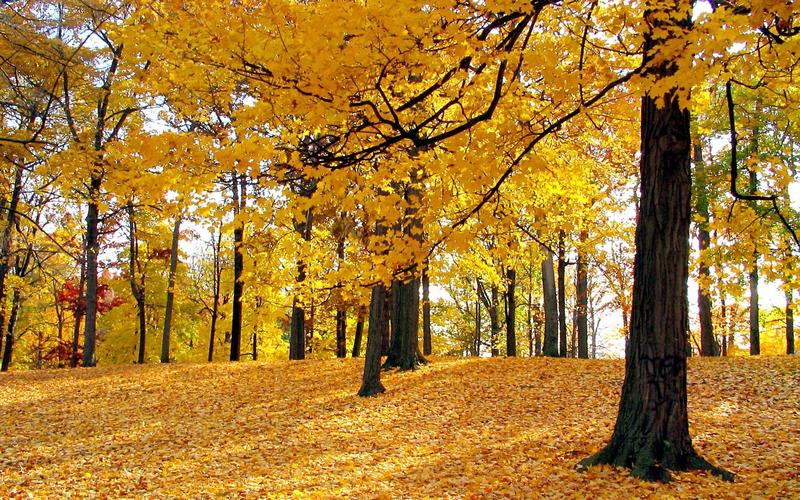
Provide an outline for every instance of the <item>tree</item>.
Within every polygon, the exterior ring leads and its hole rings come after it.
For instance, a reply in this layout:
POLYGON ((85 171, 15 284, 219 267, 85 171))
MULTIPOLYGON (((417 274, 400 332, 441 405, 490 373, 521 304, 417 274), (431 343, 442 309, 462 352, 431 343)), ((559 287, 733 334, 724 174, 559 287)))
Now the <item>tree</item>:
POLYGON ((513 267, 509 267, 506 274, 507 281, 506 302, 506 350, 507 356, 513 357, 517 356, 516 343, 516 271, 513 267))
POLYGON ((546 254, 542 262, 542 284, 544 300, 544 337, 542 349, 543 356, 556 357, 560 355, 558 347, 558 308, 556 296, 555 278, 554 273, 552 252, 546 250, 546 254))
POLYGON ((170 340, 176 281, 176 275, 178 260, 180 229, 182 217, 180 216, 175 219, 170 250, 170 258, 168 284, 162 339, 161 358, 161 363, 168 363, 170 360, 170 340))
POLYGON ((700 326, 700 338, 701 342, 700 351, 700 356, 719 356, 720 350, 713 331, 712 312, 712 306, 709 289, 711 284, 710 271, 707 261, 710 247, 709 215, 707 186, 708 182, 706 175, 701 143, 694 143, 693 148, 695 167, 695 211, 700 220, 697 225, 697 237, 700 254, 700 262, 698 268, 698 307, 700 326))
MULTIPOLYGON (((579 249, 576 264, 576 322, 578 342, 578 346, 577 353, 579 358, 586 359, 589 357, 588 343, 588 325, 589 303, 588 277, 586 257, 584 249, 579 249)), ((580 232, 580 241, 585 242, 588 237, 586 230, 580 232)))
MULTIPOLYGON (((686 373, 686 344, 688 324, 687 295, 691 180, 690 171, 690 115, 683 97, 672 83, 664 95, 648 93, 641 99, 641 198, 635 242, 634 285, 630 338, 626 351, 626 369, 618 415, 611 441, 597 454, 582 461, 581 466, 604 463, 632 468, 632 474, 645 480, 669 481, 669 470, 704 469, 731 481, 732 474, 709 463, 694 450, 688 424, 686 373)), ((659 61, 658 52, 668 42, 690 29, 690 6, 688 2, 672 2, 647 9, 648 29, 645 34, 644 59, 659 61)), ((662 59, 650 71, 656 81, 669 79, 676 71, 674 64, 662 59)))

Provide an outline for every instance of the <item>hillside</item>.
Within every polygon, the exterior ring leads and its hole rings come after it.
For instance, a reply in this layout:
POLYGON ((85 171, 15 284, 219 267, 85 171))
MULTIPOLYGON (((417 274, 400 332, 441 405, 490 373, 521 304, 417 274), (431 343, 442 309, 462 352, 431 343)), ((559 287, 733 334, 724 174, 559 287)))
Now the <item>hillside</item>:
POLYGON ((572 470, 576 462, 601 446, 611 433, 623 371, 623 362, 531 359, 439 359, 415 373, 385 373, 386 395, 366 400, 356 397, 362 364, 361 360, 118 367, 2 374, 0 378, 0 425, 4 429, 0 454, 0 497, 62 497, 66 495, 123 497, 272 496, 369 497, 622 497, 639 496, 800 498, 800 357, 764 357, 760 358, 691 359, 689 371, 690 420, 696 448, 708 458, 738 475, 731 485, 700 473, 678 474, 670 485, 642 483, 615 469, 593 469, 583 475, 572 470))

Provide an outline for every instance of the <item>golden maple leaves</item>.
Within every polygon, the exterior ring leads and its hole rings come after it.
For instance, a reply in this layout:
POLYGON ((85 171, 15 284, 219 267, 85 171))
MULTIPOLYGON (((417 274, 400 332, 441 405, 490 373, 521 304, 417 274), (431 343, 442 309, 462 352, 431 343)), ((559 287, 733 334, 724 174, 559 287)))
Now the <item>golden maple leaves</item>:
POLYGON ((361 365, 355 360, 99 368, 91 370, 14 373, 3 379, 0 401, 4 409, 0 423, 9 432, 0 451, 0 495, 14 497, 34 496, 189 497, 245 496, 276 497, 601 497, 791 497, 800 495, 800 445, 796 438, 800 429, 800 360, 791 357, 692 360, 689 369, 690 418, 697 450, 738 474, 732 485, 700 473, 681 474, 669 485, 643 484, 621 470, 594 468, 584 475, 574 471, 576 461, 596 450, 611 433, 623 371, 622 362, 530 359, 439 359, 420 371, 385 375, 389 391, 381 397, 364 399, 354 396, 361 365))

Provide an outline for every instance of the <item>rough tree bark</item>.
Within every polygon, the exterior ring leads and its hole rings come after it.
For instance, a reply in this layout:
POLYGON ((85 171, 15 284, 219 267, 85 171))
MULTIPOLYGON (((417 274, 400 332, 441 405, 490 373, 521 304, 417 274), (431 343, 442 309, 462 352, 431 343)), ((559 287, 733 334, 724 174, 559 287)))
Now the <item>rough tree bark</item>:
POLYGON ((553 357, 559 357, 558 338, 558 312, 553 264, 553 257, 552 252, 546 251, 546 255, 542 263, 542 283, 544 302, 544 335, 542 351, 544 356, 553 357))
POLYGON ((164 323, 162 338, 161 357, 161 363, 168 363, 170 359, 170 339, 172 318, 174 297, 175 279, 178 261, 179 237, 180 233, 181 217, 177 217, 173 229, 170 254, 170 261, 168 281, 168 287, 166 301, 164 323))
MULTIPOLYGON (((658 106, 661 96, 646 95, 642 98, 641 121, 641 195, 635 243, 633 302, 630 337, 626 353, 626 370, 616 424, 610 442, 599 453, 582 461, 580 467, 597 464, 610 464, 631 468, 634 476, 647 480, 669 481, 669 470, 703 469, 731 480, 731 474, 710 464, 693 449, 688 423, 686 369, 686 343, 688 327, 687 295, 691 183, 690 176, 690 116, 685 103, 669 92, 662 107, 658 106)), ((689 28, 690 2, 677 1, 659 5, 658 11, 647 11, 644 17, 657 26, 661 34, 664 29, 677 30, 689 28)), ((670 39, 655 39, 651 30, 645 33, 645 61, 659 43, 668 43, 670 39)), ((674 68, 664 63, 651 70, 657 79, 669 76, 674 68)))
POLYGON ((394 280, 392 284, 392 297, 393 301, 392 318, 393 332, 391 346, 386 360, 383 369, 396 368, 403 370, 413 370, 425 360, 419 354, 418 343, 419 305, 419 278, 414 277, 406 281, 394 280))
MULTIPOLYGON (((408 270, 408 277, 401 279, 395 279, 392 283, 392 309, 391 313, 392 335, 391 346, 383 368, 398 368, 402 370, 413 370, 420 364, 425 363, 425 359, 419 350, 418 333, 420 309, 420 299, 419 295, 420 281, 417 264, 413 264, 408 270)), ((411 179, 405 189, 404 197, 408 204, 405 211, 402 229, 406 237, 421 240, 421 230, 416 205, 421 197, 418 185, 419 181, 413 174, 411 179)))

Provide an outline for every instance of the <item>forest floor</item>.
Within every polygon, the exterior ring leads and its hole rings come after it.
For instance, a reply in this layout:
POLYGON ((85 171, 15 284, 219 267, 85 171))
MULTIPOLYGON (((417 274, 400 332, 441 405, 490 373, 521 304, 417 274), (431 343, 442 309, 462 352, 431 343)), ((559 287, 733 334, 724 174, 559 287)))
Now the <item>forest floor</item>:
POLYGON ((195 365, 153 365, 10 373, 0 378, 0 497, 287 497, 519 497, 628 498, 632 497, 741 498, 800 498, 800 357, 763 357, 759 358, 691 359, 689 369, 690 424, 696 448, 703 456, 738 475, 731 485, 703 473, 678 473, 669 485, 644 483, 630 477, 626 471, 605 467, 578 474, 573 465, 600 447, 611 435, 623 373, 623 362, 556 359, 439 359, 415 372, 383 374, 386 394, 369 399, 357 398, 363 360, 343 360, 195 365))

